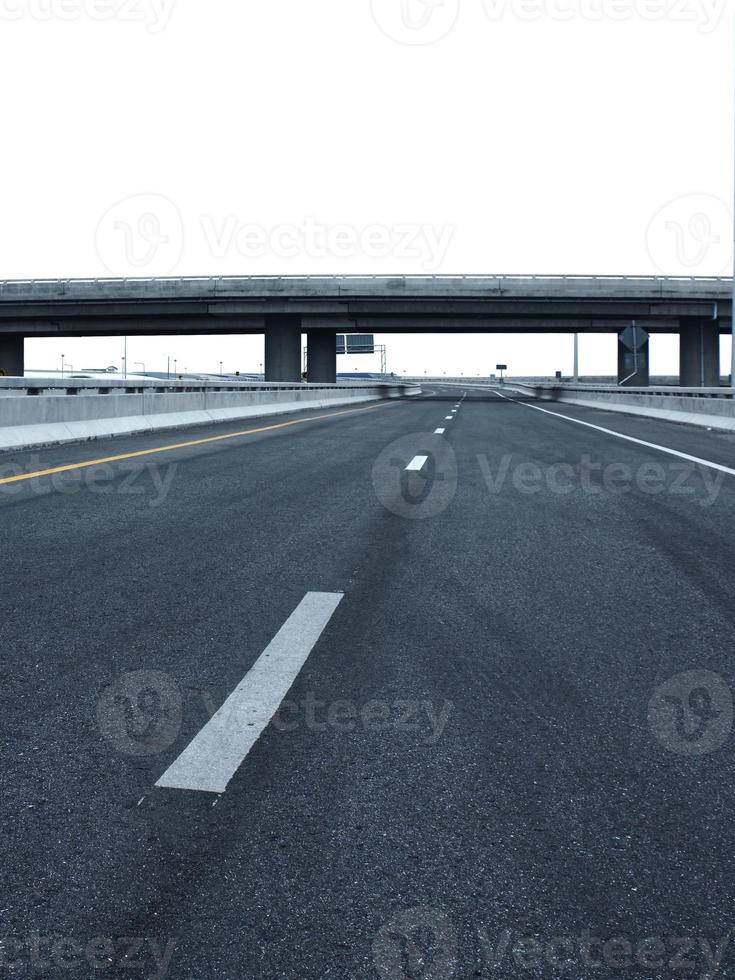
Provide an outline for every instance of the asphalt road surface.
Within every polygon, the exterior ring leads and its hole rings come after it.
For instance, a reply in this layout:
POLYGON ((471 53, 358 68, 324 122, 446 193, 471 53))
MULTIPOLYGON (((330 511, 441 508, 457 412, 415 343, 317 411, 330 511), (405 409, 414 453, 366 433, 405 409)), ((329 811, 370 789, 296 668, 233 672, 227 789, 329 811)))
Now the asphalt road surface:
POLYGON ((96 442, 0 456, 3 769, 0 976, 439 980, 482 977, 735 977, 734 671, 735 437, 662 422, 526 400, 510 390, 436 387, 421 398, 268 420, 241 427, 221 426, 96 442))

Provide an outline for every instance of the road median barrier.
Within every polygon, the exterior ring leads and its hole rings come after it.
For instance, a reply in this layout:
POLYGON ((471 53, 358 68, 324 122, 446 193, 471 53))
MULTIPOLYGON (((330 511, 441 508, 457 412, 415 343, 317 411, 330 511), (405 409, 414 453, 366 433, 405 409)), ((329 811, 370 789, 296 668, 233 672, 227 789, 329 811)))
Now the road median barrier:
POLYGON ((0 382, 0 451, 223 422, 235 421, 301 411, 316 411, 419 394, 421 389, 411 385, 374 382, 315 385, 291 383, 168 381, 164 380, 44 379, 3 378, 0 382))

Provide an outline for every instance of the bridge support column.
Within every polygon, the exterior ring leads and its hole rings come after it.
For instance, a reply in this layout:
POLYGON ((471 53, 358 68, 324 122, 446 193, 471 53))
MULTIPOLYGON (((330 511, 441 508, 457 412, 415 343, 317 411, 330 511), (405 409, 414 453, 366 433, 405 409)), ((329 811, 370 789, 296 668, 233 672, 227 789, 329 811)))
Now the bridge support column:
POLYGON ((331 384, 336 383, 336 368, 337 364, 336 343, 337 329, 320 329, 307 332, 307 379, 309 383, 331 384))
POLYGON ((4 376, 23 377, 24 373, 24 338, 22 334, 6 334, 0 333, 0 374, 4 376))
POLYGON ((650 382, 649 353, 649 341, 637 352, 637 373, 636 369, 636 356, 624 345, 618 340, 618 384, 627 387, 641 387, 648 386, 650 382))
POLYGON ((300 317, 284 316, 266 317, 265 328, 265 380, 276 382, 297 382, 301 380, 301 321, 300 317))
POLYGON ((720 352, 718 321, 701 321, 692 323, 682 323, 680 331, 680 385, 684 387, 720 387, 720 352))

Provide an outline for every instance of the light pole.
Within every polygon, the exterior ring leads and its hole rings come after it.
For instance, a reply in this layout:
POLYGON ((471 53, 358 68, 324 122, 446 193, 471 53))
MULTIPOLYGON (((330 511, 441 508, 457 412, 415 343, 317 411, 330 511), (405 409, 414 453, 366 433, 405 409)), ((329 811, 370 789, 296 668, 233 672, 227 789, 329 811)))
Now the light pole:
POLYGON ((167 356, 167 380, 170 380, 170 360, 171 360, 170 356, 167 356))
POLYGON ((145 374, 146 372, 146 367, 144 362, 134 362, 134 365, 140 365, 142 368, 142 373, 145 374))
POLYGON ((574 352, 573 375, 573 382, 578 385, 579 381, 579 336, 576 332, 574 335, 574 352))
POLYGON ((223 374, 223 362, 221 361, 219 362, 220 370, 220 378, 222 378, 223 374))
POLYGON ((124 344, 123 365, 123 377, 127 379, 127 338, 125 335, 124 340, 124 344))
POLYGON ((61 377, 63 380, 64 376, 64 361, 65 355, 61 353, 61 377))

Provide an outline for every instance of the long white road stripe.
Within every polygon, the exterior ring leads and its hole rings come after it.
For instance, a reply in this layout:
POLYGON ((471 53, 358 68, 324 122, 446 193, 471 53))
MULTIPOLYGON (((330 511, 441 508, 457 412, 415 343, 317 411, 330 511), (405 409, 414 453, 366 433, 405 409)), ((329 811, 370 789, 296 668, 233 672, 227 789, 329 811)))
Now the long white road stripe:
POLYGON ((428 456, 424 455, 420 455, 415 457, 408 465, 406 468, 407 471, 420 471, 428 460, 428 456))
POLYGON ((228 699, 157 782, 156 787, 222 793, 265 728, 275 714, 343 597, 343 593, 325 593, 309 592, 303 599, 228 699))
POLYGON ((498 392, 493 392, 498 396, 519 405, 568 421, 584 426, 629 442, 692 462, 705 467, 731 475, 735 475, 735 469, 672 449, 661 445, 642 440, 607 428, 556 412, 548 410, 527 402, 518 401, 498 392))
POLYGON ((435 434, 439 434, 442 435, 445 433, 446 429, 444 428, 439 428, 435 430, 435 434))
POLYGON ((453 420, 453 416, 451 415, 446 417, 446 420, 449 421, 453 420))

